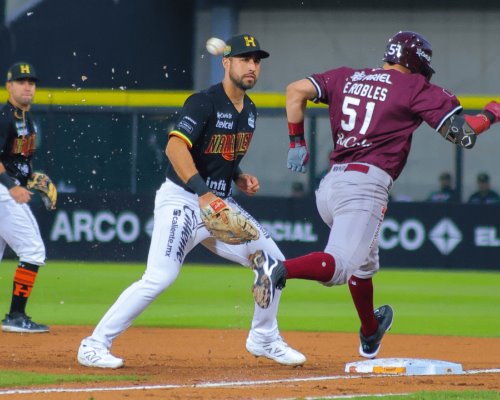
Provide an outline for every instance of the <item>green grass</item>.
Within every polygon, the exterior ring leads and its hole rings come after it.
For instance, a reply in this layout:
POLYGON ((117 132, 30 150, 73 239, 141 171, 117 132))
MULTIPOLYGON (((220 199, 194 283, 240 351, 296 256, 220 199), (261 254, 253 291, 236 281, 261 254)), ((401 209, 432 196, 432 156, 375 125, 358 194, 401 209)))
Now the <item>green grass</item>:
MULTIPOLYGON (((500 337, 500 273, 402 270, 385 269, 374 277, 376 305, 390 303, 395 309, 394 333, 500 337)), ((175 283, 152 304, 136 321, 134 325, 172 327, 248 328, 254 311, 250 289, 254 274, 250 270, 240 267, 186 265, 175 283)), ((144 264, 123 264, 80 262, 50 262, 40 270, 27 310, 37 321, 49 324, 82 325, 95 325, 123 290, 143 274, 144 264)), ((327 288, 315 282, 290 280, 283 293, 279 315, 281 330, 355 332, 360 328, 347 286, 327 288)), ((9 308, 15 261, 3 261, 0 270, 0 305, 5 312, 9 308)))
POLYGON ((500 399, 500 392, 496 391, 453 391, 431 392, 425 391, 427 392, 417 392, 406 395, 369 396, 356 397, 356 400, 408 400, 495 400, 500 399))
MULTIPOLYGON (((376 304, 390 303, 396 311, 393 333, 500 337, 500 273, 402 270, 387 269, 380 272, 374 279, 376 304)), ((134 325, 165 327, 183 327, 234 328, 249 329, 254 306, 250 290, 254 275, 250 270, 239 267, 186 265, 175 283, 152 304, 136 321, 134 325)), ((82 262, 52 262, 40 270, 27 310, 37 321, 51 325, 95 325, 123 290, 143 275, 144 265, 82 262)), ((285 330, 356 332, 360 327, 347 286, 327 288, 315 282, 290 280, 283 293, 279 315, 280 329, 285 330)), ((9 387, 70 382, 125 380, 137 381, 135 377, 107 375, 52 375, 11 371, 0 371, 0 387, 9 387)), ((479 392, 423 392, 407 395, 381 397, 386 399, 423 400, 500 399, 499 392, 479 392)), ((12 278, 16 265, 14 261, 2 261, 0 272, 0 306, 7 313, 10 303, 12 278)))
POLYGON ((137 382, 139 377, 127 375, 90 375, 80 374, 76 375, 66 374, 43 374, 30 372, 10 371, 3 370, 5 371, 0 371, 0 387, 28 386, 33 385, 38 385, 59 384, 67 382, 77 383, 86 382, 97 382, 120 381, 130 381, 137 382))

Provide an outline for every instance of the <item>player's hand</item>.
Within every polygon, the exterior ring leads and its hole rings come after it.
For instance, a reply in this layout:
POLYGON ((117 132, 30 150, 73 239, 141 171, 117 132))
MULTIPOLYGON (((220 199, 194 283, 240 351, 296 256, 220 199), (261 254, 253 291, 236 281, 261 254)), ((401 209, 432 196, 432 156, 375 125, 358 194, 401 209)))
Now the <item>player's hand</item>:
POLYGON ((198 198, 200 209, 203 208, 219 198, 220 197, 216 196, 213 192, 209 192, 203 195, 198 198))
POLYGON ((16 202, 20 204, 27 203, 31 200, 32 192, 21 186, 17 185, 8 190, 11 196, 16 202))
POLYGON ((287 168, 291 170, 291 171, 305 173, 306 171, 306 166, 309 159, 309 154, 306 144, 302 145, 294 142, 294 146, 289 148, 288 152, 287 161, 287 168))
POLYGON ((256 177, 248 174, 240 174, 236 180, 235 183, 238 189, 249 196, 252 196, 256 194, 260 188, 260 183, 256 177))
POLYGON ((496 123, 500 121, 500 103, 495 101, 492 101, 486 105, 484 109, 484 110, 492 115, 494 119, 491 123, 496 123))

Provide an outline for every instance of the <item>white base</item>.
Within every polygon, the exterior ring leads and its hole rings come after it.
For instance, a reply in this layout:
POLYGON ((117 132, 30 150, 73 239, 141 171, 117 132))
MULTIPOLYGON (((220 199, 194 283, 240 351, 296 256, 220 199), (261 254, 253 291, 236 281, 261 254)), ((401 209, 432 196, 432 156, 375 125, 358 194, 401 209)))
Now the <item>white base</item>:
POLYGON ((361 374, 379 374, 402 375, 444 375, 463 374, 463 369, 461 364, 444 361, 428 359, 396 358, 382 358, 365 361, 346 363, 345 370, 346 373, 361 374))

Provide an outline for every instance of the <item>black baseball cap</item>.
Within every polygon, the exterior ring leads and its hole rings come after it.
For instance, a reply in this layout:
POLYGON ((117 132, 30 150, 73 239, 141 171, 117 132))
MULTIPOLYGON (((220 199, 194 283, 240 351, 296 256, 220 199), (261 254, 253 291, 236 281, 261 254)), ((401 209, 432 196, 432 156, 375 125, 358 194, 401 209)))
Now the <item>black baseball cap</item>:
POLYGON ((448 172, 445 172, 441 173, 441 174, 439 178, 441 180, 451 180, 451 174, 448 172))
POLYGON ((7 76, 7 81, 19 80, 24 79, 30 79, 36 82, 39 80, 33 65, 25 62, 19 62, 14 64, 8 69, 7 76))
POLYGON ((489 182, 490 178, 488 174, 483 172, 484 173, 479 173, 477 177, 477 181, 482 183, 486 183, 489 182))
POLYGON ((256 55, 260 58, 268 58, 270 54, 260 48, 260 45, 257 39, 253 36, 249 34, 242 34, 240 35, 234 36, 227 40, 226 41, 226 46, 224 50, 223 57, 229 57, 240 56, 251 53, 256 55))

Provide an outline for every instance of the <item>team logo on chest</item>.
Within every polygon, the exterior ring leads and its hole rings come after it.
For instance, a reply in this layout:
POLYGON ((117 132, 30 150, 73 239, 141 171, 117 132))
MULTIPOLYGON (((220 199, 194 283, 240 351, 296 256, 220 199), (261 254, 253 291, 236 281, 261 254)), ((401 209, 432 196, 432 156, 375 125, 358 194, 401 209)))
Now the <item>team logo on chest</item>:
POLYGON ((23 117, 21 117, 14 113, 16 119, 23 119, 15 122, 15 130, 17 134, 12 143, 11 154, 19 154, 26 157, 31 156, 35 152, 36 146, 36 138, 37 128, 35 124, 27 124, 23 117), (30 132, 31 128, 34 131, 30 132))
POLYGON ((245 154, 248 149, 252 136, 253 132, 240 132, 236 134, 214 134, 211 138, 209 143, 204 152, 204 154, 220 154, 225 160, 232 161, 237 157, 245 154))

